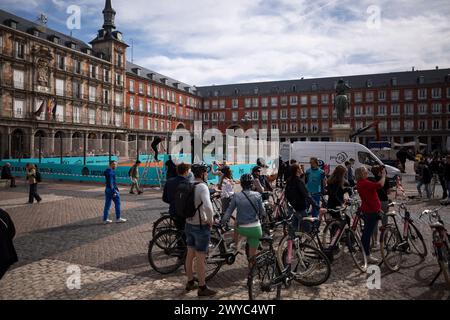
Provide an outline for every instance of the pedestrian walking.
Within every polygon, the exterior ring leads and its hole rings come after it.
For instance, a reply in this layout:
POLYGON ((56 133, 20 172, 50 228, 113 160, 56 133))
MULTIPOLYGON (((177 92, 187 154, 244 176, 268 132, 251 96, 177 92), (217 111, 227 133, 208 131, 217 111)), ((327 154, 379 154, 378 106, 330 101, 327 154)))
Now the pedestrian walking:
POLYGON ((117 167, 117 161, 111 161, 108 169, 106 169, 104 173, 105 179, 105 203, 103 215, 103 222, 106 224, 112 223, 112 220, 109 219, 109 211, 113 201, 115 206, 116 222, 121 223, 128 221, 121 217, 121 206, 120 195, 119 190, 116 183, 116 177, 115 170, 117 167))
POLYGON ((128 173, 130 178, 132 182, 131 188, 130 190, 130 194, 135 194, 134 189, 136 189, 136 191, 139 195, 143 193, 144 192, 140 189, 139 182, 139 166, 141 163, 141 161, 137 160, 135 164, 131 167, 128 173))
POLYGON ((28 163, 26 166, 26 178, 28 182, 29 186, 29 203, 33 205, 35 198, 38 203, 39 203, 43 200, 42 199, 38 193, 37 190, 39 181, 40 183, 41 181, 41 177, 40 172, 39 172, 34 164, 28 163))

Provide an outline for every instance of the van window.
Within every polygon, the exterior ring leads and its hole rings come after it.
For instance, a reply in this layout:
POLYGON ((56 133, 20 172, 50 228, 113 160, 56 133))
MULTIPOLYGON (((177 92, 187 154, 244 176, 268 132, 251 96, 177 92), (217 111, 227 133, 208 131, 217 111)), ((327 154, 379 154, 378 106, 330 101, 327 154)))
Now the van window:
POLYGON ((359 151, 358 154, 358 159, 360 163, 366 165, 370 166, 379 165, 379 162, 371 154, 367 152, 359 151))

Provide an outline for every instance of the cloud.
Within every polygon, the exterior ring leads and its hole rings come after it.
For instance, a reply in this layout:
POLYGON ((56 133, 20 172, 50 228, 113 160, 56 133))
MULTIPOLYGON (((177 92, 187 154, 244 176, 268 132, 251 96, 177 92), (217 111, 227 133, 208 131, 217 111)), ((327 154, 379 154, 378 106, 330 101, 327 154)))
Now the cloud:
MULTIPOLYGON (((146 0, 112 0, 113 6, 117 12, 116 24, 129 44, 134 40, 134 61, 156 71, 190 84, 203 85, 240 82, 373 73, 408 70, 413 66, 419 68, 450 67, 450 25, 448 21, 450 6, 449 0, 362 0, 357 2, 348 0, 318 0, 313 2, 305 0, 234 0, 224 1, 200 0, 172 0, 168 1, 146 0), (372 5, 377 6, 381 11, 379 29, 368 27, 367 20, 373 21, 372 13, 366 10, 372 5)), ((83 36, 93 35, 102 23, 103 0, 79 0, 75 3, 82 7, 83 36)), ((57 0, 45 0, 50 2, 62 12, 67 1, 57 0)))

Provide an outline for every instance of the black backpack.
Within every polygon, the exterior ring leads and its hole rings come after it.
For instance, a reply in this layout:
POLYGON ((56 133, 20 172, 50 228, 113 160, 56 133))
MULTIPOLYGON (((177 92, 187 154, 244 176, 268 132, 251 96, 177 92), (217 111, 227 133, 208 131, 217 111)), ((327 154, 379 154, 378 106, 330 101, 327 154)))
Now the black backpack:
POLYGON ((195 207, 195 188, 199 183, 182 182, 177 188, 175 195, 175 203, 176 215, 180 218, 185 219, 194 217, 195 213, 198 211, 203 204, 202 201, 199 206, 195 207))
POLYGON ((37 169, 36 171, 35 178, 38 183, 42 182, 42 179, 41 174, 37 169))

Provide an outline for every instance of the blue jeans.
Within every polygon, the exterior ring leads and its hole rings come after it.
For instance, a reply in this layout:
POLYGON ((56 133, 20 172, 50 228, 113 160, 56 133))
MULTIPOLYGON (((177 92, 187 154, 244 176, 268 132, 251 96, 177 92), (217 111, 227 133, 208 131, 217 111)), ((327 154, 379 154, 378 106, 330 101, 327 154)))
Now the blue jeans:
POLYGON ((420 180, 417 184, 417 189, 419 193, 419 195, 422 195, 421 187, 424 186, 426 187, 424 188, 428 199, 432 198, 431 197, 431 195, 430 184, 426 184, 421 181, 420 180))
POLYGON ((373 234, 374 230, 378 223, 379 218, 379 214, 377 213, 364 213, 363 216, 364 224, 364 228, 362 234, 361 241, 363 245, 366 255, 369 256, 370 254, 370 246, 371 238, 373 234))
POLYGON ((115 208, 116 219, 118 219, 121 217, 121 213, 120 209, 121 207, 120 196, 118 191, 113 191, 109 189, 105 189, 105 204, 103 216, 103 221, 107 220, 109 216, 109 211, 111 207, 112 202, 114 202, 115 208), (114 198, 114 194, 115 192, 116 196, 114 198))
MULTIPOLYGON (((320 206, 321 195, 320 193, 316 193, 311 195, 313 199, 316 203, 316 204, 320 206)), ((311 213, 312 217, 316 217, 316 219, 319 215, 319 210, 313 207, 311 211, 311 213)))

